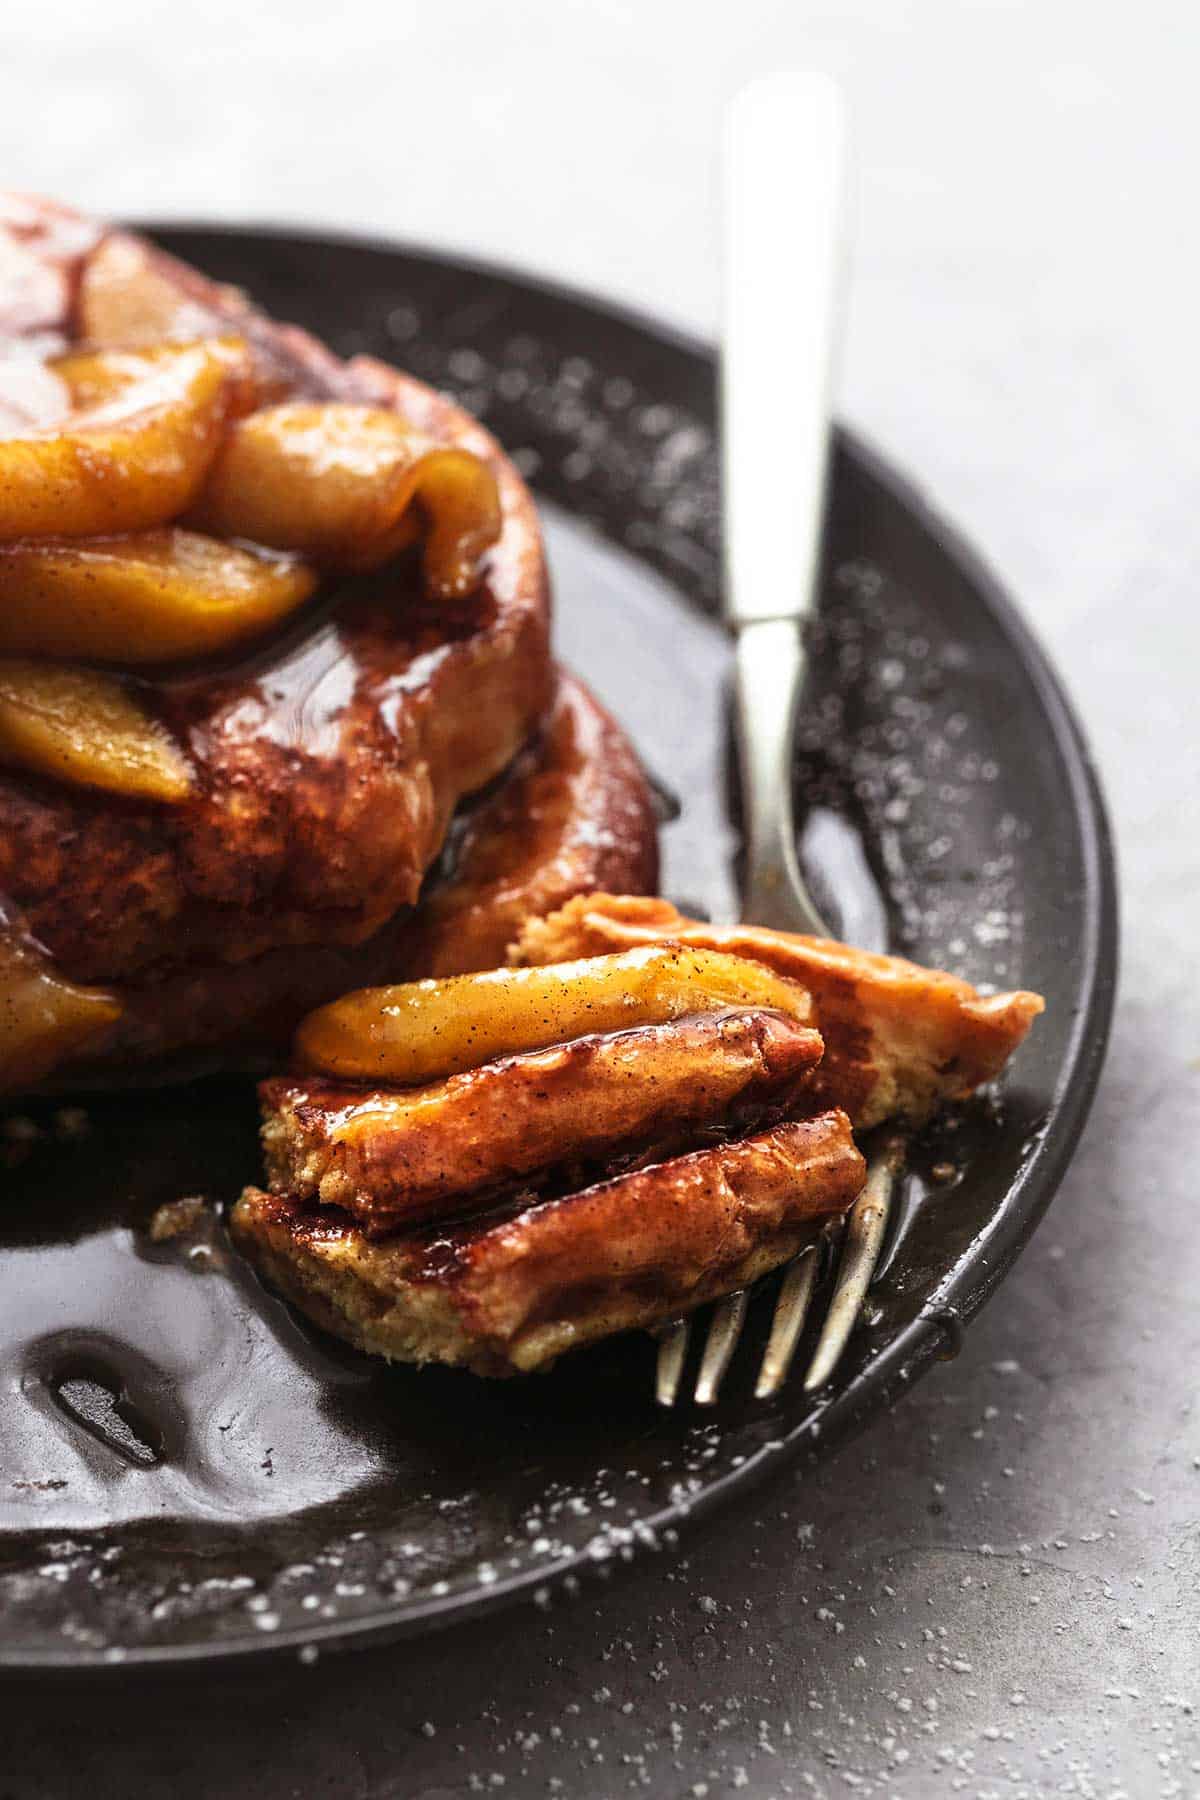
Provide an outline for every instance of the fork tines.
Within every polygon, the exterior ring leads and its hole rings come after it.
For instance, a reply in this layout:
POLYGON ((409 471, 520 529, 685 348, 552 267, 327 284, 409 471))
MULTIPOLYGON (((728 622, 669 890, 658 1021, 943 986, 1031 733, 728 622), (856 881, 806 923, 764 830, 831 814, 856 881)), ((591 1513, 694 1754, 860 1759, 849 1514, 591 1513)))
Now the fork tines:
MULTIPOLYGON (((870 1160, 864 1188, 847 1215, 833 1295, 804 1381, 806 1391, 814 1391, 831 1377, 859 1316, 881 1250, 896 1182, 904 1160, 904 1142, 899 1136, 889 1136, 870 1160)), ((766 1398, 776 1393, 788 1375, 816 1287, 820 1262, 820 1245, 806 1246, 785 1268, 755 1388, 755 1398, 766 1398)), ((742 1333, 748 1307, 749 1291, 740 1290, 717 1303, 709 1324, 692 1397, 696 1405, 713 1405, 742 1333)), ((691 1339, 691 1317, 683 1317, 667 1327, 661 1338, 657 1364, 656 1399, 664 1408, 674 1405, 680 1393, 691 1339)))

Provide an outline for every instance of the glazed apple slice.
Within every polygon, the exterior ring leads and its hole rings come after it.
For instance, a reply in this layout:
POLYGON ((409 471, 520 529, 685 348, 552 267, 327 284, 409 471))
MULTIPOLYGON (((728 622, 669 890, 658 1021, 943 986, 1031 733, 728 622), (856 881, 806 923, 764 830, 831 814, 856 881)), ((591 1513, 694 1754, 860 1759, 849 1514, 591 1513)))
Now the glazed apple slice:
MULTIPOLYGON (((131 345, 203 337, 211 330, 214 309, 192 298, 174 278, 163 272, 149 246, 121 233, 110 233, 85 261, 80 275, 76 306, 79 338, 98 346, 131 345)), ((217 298, 237 295, 233 288, 219 288, 217 298)))
POLYGON ((0 984, 3 990, 3 1004, 0 1008, 0 1092, 29 1086, 49 1074, 61 1063, 91 1045, 121 1016, 122 1008, 114 996, 102 990, 77 986, 58 974, 45 956, 11 936, 6 928, 0 931, 0 984))
POLYGON ((310 596, 318 583, 316 573, 294 556, 232 545, 177 528, 109 538, 28 540, 0 546, 0 653, 117 661, 126 665, 147 665, 217 653, 257 637, 283 620, 310 596))
POLYGON ((568 1042, 572 1039, 733 1009, 766 1008, 806 1024, 812 1007, 804 987, 739 957, 662 945, 625 953, 539 967, 498 969, 446 978, 360 990, 315 1011, 302 1022, 295 1042, 300 1065, 347 1079, 410 1084, 438 1080, 497 1058, 568 1042))
POLYGON ((426 583, 431 593, 443 598, 462 598, 478 585, 481 559, 501 535, 502 519, 498 490, 493 475, 482 460, 466 450, 440 447, 428 450, 409 472, 409 491, 398 503, 405 509, 414 503, 426 521, 422 558, 426 583))
POLYGON ((260 375, 250 348, 241 337, 218 336, 191 343, 167 341, 136 347, 74 349, 51 359, 46 368, 65 386, 74 409, 93 409, 135 394, 139 386, 178 365, 182 353, 201 350, 222 364, 226 377, 224 399, 226 418, 236 418, 248 413, 274 396, 272 385, 260 375))
POLYGON ((483 461, 466 450, 440 446, 413 432, 397 413, 358 405, 292 403, 265 408, 238 422, 228 434, 210 473, 196 517, 210 532, 300 552, 327 567, 351 571, 375 569, 411 542, 423 539, 426 582, 438 597, 461 597, 475 587, 481 555, 499 537, 502 521, 495 477, 483 461))
POLYGON ((107 674, 66 665, 0 658, 0 761, 42 776, 137 799, 178 802, 190 793, 193 775, 180 749, 127 688, 107 674))
MULTIPOLYGON (((0 540, 50 536, 78 537, 144 529, 167 523, 193 502, 216 451, 225 420, 231 379, 228 351, 218 342, 164 347, 155 354, 131 358, 137 369, 97 404, 86 405, 52 426, 0 440, 0 540)), ((55 371, 73 388, 68 359, 62 359, 55 371)))

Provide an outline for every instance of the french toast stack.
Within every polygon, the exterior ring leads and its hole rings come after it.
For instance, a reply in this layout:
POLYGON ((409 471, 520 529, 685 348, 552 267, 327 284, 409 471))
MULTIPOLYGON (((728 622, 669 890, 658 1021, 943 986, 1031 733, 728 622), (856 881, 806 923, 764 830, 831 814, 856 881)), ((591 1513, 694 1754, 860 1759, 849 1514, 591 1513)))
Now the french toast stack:
POLYGON ((45 202, 0 195, 0 913, 0 1089, 147 1079, 277 1058, 305 1011, 363 982, 496 963, 525 918, 600 884, 651 890, 657 873, 654 807, 637 758, 610 715, 551 659, 549 585, 535 504, 510 460, 473 418, 418 381, 363 356, 343 363, 312 338, 137 238, 45 202))

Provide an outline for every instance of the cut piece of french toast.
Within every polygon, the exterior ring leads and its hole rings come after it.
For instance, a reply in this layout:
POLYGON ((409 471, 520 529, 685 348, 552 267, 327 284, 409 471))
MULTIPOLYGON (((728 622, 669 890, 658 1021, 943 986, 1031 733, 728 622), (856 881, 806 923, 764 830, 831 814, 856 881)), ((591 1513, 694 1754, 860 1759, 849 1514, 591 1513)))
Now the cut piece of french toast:
POLYGON ((235 1212, 235 1233, 246 1252, 308 1315, 363 1348, 404 1360, 444 1360, 490 1373, 542 1367, 569 1346, 677 1314, 733 1290, 792 1257, 819 1218, 845 1210, 858 1193, 865 1171, 851 1134, 889 1118, 915 1122, 997 1073, 1042 1006, 1035 994, 984 997, 953 976, 835 944, 746 927, 723 929, 687 920, 666 902, 595 894, 525 927, 507 970, 351 994, 307 1020, 296 1038, 300 1059, 321 1072, 263 1083, 264 1139, 273 1194, 247 1189, 235 1212))
POLYGON ((660 1146, 686 1146, 700 1133, 747 1128, 754 1119, 796 1104, 822 1052, 818 1033, 777 1013, 732 1011, 645 1025, 604 1035, 585 1035, 546 1049, 500 1057, 446 1079, 409 1088, 363 1088, 316 1076, 279 1078, 260 1084, 264 1148, 271 1190, 346 1209, 373 1235, 469 1208, 519 1182, 544 1182, 556 1172, 587 1170, 617 1158, 631 1159, 660 1146))
POLYGON ((663 1321, 750 1282, 787 1260, 824 1220, 846 1209, 861 1187, 865 1168, 844 1113, 830 1111, 733 1142, 716 1144, 570 1193, 372 1241, 346 1213, 248 1187, 232 1211, 233 1239, 271 1281, 313 1321, 364 1350, 399 1362, 449 1362, 494 1377, 546 1368, 561 1354, 614 1333, 663 1321))
POLYGON ((724 927, 689 919, 665 899, 599 893, 576 897, 552 915, 529 922, 511 949, 510 958, 518 966, 553 964, 661 942, 743 956, 807 988, 825 1048, 813 1085, 826 1104, 844 1108, 857 1129, 867 1129, 890 1117, 920 1123, 944 1103, 964 1096, 996 1077, 1025 1037, 1045 1002, 1036 994, 1022 991, 984 996, 962 979, 899 958, 872 954, 841 943, 745 925, 724 927))

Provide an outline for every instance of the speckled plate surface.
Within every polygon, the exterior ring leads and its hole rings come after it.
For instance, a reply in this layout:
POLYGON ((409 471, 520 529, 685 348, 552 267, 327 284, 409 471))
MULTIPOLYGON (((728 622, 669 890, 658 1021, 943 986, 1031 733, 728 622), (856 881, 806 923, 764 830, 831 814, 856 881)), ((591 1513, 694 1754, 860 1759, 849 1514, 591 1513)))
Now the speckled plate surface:
MULTIPOLYGON (((490 1385, 461 1374, 379 1368, 302 1326, 230 1253, 218 1219, 167 1244, 150 1241, 146 1223, 161 1203, 189 1194, 227 1200, 257 1168, 253 1091, 236 1081, 87 1104, 87 1119, 46 1107, 7 1121, 0 1271, 0 1665, 13 1672, 95 1672, 278 1652, 294 1655, 420 1630, 672 1545, 685 1516, 733 1496, 789 1456, 815 1457, 956 1346, 962 1327, 1003 1276, 1052 1194, 1079 1133, 1103 1056, 1115 976, 1116 894, 1104 811, 1077 725, 1040 650, 993 580, 922 502, 859 444, 842 438, 835 459, 826 585, 798 746, 797 777, 813 879, 831 879, 847 935, 885 931, 892 947, 990 984, 1040 988, 1049 1006, 1001 1094, 975 1103, 920 1145, 862 1328, 829 1389, 808 1400, 796 1379, 769 1405, 750 1400, 748 1347, 713 1414, 664 1416, 651 1405, 652 1346, 641 1336, 599 1347, 532 1381, 490 1385), (956 1176, 932 1187, 922 1171, 949 1161, 956 1176)), ((507 443, 544 501, 557 586, 559 646, 625 721, 680 814, 664 831, 665 891, 682 904, 728 914, 736 894, 723 687, 728 652, 715 618, 719 558, 712 355, 647 323, 538 284, 366 242, 291 234, 170 228, 155 233, 169 248, 349 351, 368 348, 451 390, 507 443)))

